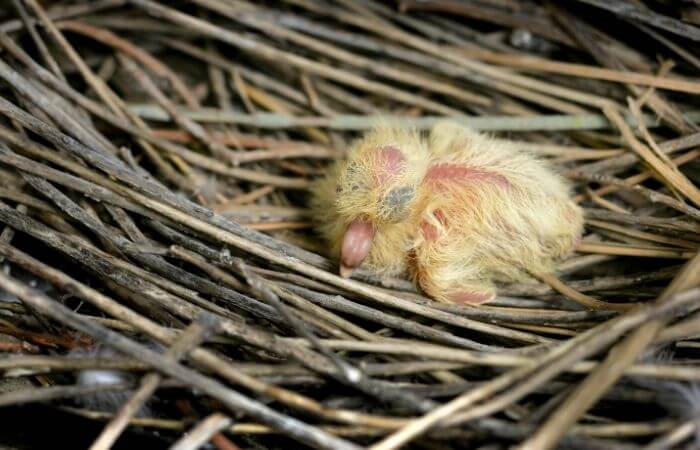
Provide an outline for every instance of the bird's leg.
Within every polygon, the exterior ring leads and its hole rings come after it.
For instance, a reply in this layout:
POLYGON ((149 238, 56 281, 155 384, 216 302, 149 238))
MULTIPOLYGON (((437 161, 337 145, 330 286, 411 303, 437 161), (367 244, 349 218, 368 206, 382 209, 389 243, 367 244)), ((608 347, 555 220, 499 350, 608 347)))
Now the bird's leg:
MULTIPOLYGON (((429 240, 434 236, 427 236, 426 245, 422 246, 411 254, 409 260, 414 279, 425 293, 436 300, 447 303, 476 305, 484 303, 495 298, 496 292, 493 282, 486 277, 480 264, 463 255, 470 254, 468 250, 463 253, 459 251, 455 252, 449 244, 429 240)), ((429 233, 436 232, 428 227, 429 233)), ((465 246, 460 246, 464 250, 465 246)))
POLYGON ((466 278, 462 280, 446 281, 443 279, 458 271, 464 272, 464 266, 458 260, 441 266, 428 266, 418 267, 416 275, 418 283, 423 291, 431 297, 435 299, 446 303, 478 305, 493 300, 496 296, 496 292, 495 287, 491 281, 483 279, 472 279, 466 278), (460 267, 454 266, 459 263, 460 267))
POLYGON ((450 303, 476 305, 485 303, 492 300, 496 297, 495 289, 490 285, 468 281, 452 287, 450 292, 446 297, 450 303))

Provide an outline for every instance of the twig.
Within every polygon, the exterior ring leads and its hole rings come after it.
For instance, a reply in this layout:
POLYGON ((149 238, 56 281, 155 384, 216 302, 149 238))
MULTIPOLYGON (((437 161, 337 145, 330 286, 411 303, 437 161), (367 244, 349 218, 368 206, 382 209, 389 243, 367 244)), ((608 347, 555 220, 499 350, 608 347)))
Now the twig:
POLYGON ((700 29, 688 24, 672 18, 655 13, 649 9, 640 7, 625 0, 613 4, 599 0, 577 0, 580 2, 589 4, 602 9, 610 11, 620 16, 643 22, 695 41, 700 41, 700 29))
POLYGON ((234 414, 238 411, 244 411, 249 415, 282 430, 301 441, 320 448, 347 449, 357 449, 358 447, 346 441, 334 437, 322 431, 309 426, 290 417, 286 417, 227 388, 221 383, 183 366, 115 332, 109 330, 95 323, 83 319, 77 314, 40 293, 0 273, 0 286, 50 317, 94 337, 105 344, 137 359, 159 371, 189 384, 216 398, 230 409, 234 414))
MULTIPOLYGON (((611 349, 606 358, 596 370, 587 377, 537 431, 534 435, 519 447, 524 450, 551 449, 561 437, 564 431, 592 406, 598 399, 618 378, 626 367, 630 365, 653 340, 664 324, 664 319, 655 319, 643 325, 634 331, 620 343, 611 349)), ((700 281, 700 256, 696 256, 684 268, 656 301, 660 305, 666 303, 676 294, 697 286, 700 281)))
MULTIPOLYGON (((109 449, 128 425, 129 421, 156 390, 163 379, 158 373, 149 373, 143 377, 138 388, 119 409, 89 449, 96 450, 109 449)), ((217 333, 221 323, 212 315, 208 314, 203 314, 180 334, 178 338, 169 349, 165 352, 164 356, 174 361, 181 359, 190 351, 217 333)))
MULTIPOLYGON (((428 129, 446 118, 441 116, 425 116, 416 118, 386 115, 371 116, 363 115, 338 115, 331 117, 304 117, 270 113, 243 114, 211 108, 202 108, 195 110, 179 109, 180 113, 196 121, 254 126, 261 128, 280 129, 310 127, 322 127, 338 130, 366 130, 374 126, 380 119, 418 129, 428 129)), ((449 120, 468 126, 476 130, 487 131, 589 130, 610 129, 613 125, 601 114, 581 114, 579 115, 553 115, 529 117, 497 116, 450 117, 449 120)), ((147 120, 162 121, 169 121, 169 116, 157 106, 146 104, 131 104, 130 110, 147 120)), ((689 121, 700 122, 700 111, 689 111, 685 115, 689 121)), ((658 126, 657 120, 648 115, 644 115, 645 124, 649 127, 658 126)), ((634 119, 627 117, 626 121, 634 125, 634 119)))
POLYGON ((196 450, 208 442, 216 434, 228 428, 231 424, 231 419, 219 413, 215 413, 210 415, 200 422, 170 447, 170 450, 196 450))

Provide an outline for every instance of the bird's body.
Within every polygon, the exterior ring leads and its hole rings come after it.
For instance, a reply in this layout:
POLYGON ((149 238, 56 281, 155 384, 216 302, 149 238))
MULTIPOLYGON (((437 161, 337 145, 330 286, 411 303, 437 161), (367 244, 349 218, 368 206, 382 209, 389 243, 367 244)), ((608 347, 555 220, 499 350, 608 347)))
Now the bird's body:
POLYGON ((409 274, 429 296, 439 301, 455 303, 482 303, 495 297, 495 281, 521 281, 529 272, 539 273, 552 271, 555 263, 572 250, 580 236, 583 222, 581 210, 570 200, 568 184, 543 162, 509 142, 489 138, 454 123, 444 122, 435 126, 426 141, 416 133, 395 127, 380 126, 352 147, 345 160, 338 162, 327 176, 315 183, 312 207, 321 232, 331 245, 331 253, 340 258, 343 275, 360 265, 383 275, 409 274))

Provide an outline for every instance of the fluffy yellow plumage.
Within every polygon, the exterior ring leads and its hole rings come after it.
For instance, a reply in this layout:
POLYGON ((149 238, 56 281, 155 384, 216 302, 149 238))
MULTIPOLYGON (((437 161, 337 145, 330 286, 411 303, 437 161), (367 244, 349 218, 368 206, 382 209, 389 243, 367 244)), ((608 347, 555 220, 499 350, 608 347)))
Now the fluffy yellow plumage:
POLYGON ((439 301, 458 303, 482 303, 495 297, 495 281, 515 281, 524 279, 528 272, 542 273, 552 271, 556 262, 572 250, 581 234, 583 223, 581 209, 570 200, 568 184, 544 162, 510 142, 493 139, 451 122, 443 122, 434 127, 426 140, 416 132, 382 124, 354 144, 344 160, 336 162, 326 176, 316 182, 313 188, 312 209, 320 232, 330 245, 331 255, 340 258, 341 274, 346 275, 359 265, 384 275, 409 274, 429 296, 439 301))

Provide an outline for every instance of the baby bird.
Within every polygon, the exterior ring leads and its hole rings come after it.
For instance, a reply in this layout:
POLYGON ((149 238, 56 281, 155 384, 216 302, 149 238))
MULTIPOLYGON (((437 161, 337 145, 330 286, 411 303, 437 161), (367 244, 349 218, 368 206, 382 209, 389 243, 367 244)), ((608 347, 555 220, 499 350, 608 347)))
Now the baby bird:
POLYGON ((455 123, 445 121, 435 125, 426 139, 414 131, 384 124, 380 125, 354 144, 344 159, 334 163, 328 174, 313 185, 311 206, 320 234, 328 241, 331 255, 340 259, 340 275, 347 277, 360 265, 382 276, 408 275, 434 300, 450 303, 479 304, 493 299, 496 294, 495 282, 510 282, 528 279, 530 273, 547 273, 575 247, 582 233, 583 221, 582 211, 570 198, 568 184, 544 162, 511 142, 493 139, 455 123))

